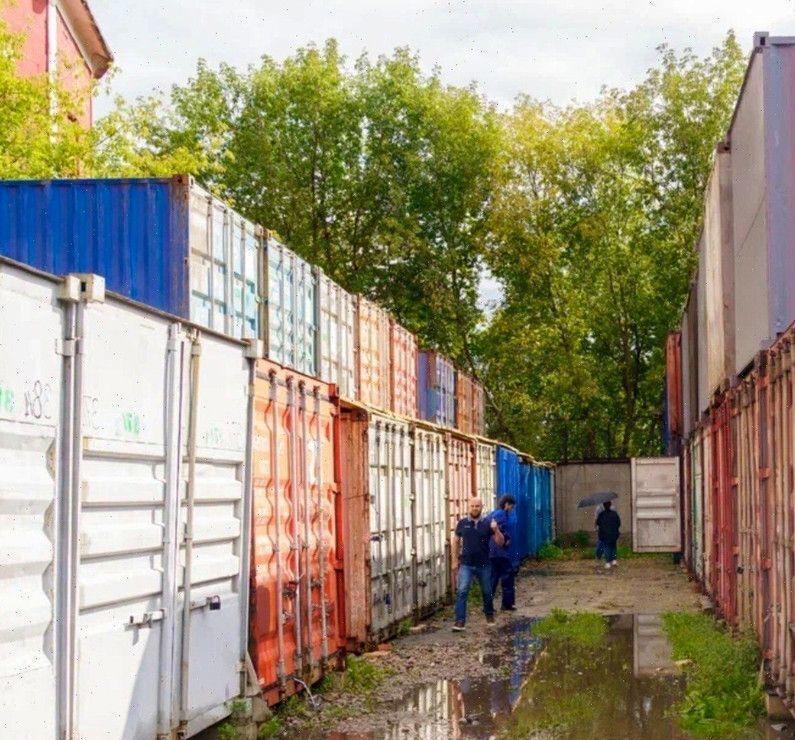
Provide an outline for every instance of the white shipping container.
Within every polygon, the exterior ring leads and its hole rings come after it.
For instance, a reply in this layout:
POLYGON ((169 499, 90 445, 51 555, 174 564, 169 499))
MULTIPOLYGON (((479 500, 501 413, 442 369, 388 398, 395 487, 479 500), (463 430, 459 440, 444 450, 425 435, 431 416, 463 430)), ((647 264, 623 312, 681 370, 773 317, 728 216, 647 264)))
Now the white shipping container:
POLYGON ((633 550, 637 552, 679 552, 681 548, 681 517, 679 489, 679 457, 657 457, 655 458, 632 458, 631 465, 633 550))
POLYGON ((262 230, 242 217, 231 208, 191 181, 189 210, 190 278, 190 317, 193 322, 236 338, 257 338, 259 333, 261 256, 262 252, 262 230))
POLYGON ((270 235, 266 241, 266 255, 263 260, 265 273, 262 283, 266 290, 267 320, 264 329, 265 350, 270 360, 308 375, 318 375, 317 345, 317 274, 310 265, 270 235))
POLYGON ((450 578, 447 553, 446 511, 447 467, 444 435, 415 425, 413 429, 413 519, 414 553, 415 607, 422 612, 428 612, 441 602, 449 590, 450 578))
POLYGON ((476 446, 476 466, 477 496, 483 501, 484 507, 496 506, 496 446, 488 443, 478 442, 476 446))
POLYGON ((355 298, 334 282, 318 268, 317 270, 319 329, 319 376, 325 382, 335 384, 340 397, 356 399, 354 334, 355 330, 355 298))
POLYGON ((20 530, 17 555, 28 563, 17 567, 19 583, 3 579, 0 593, 5 603, 24 604, 29 614, 12 614, 7 633, 14 648, 0 664, 0 677, 10 685, 0 701, 4 721, 17 737, 149 738, 181 728, 188 737, 229 713, 227 702, 241 693, 241 666, 246 656, 250 487, 247 479, 250 364, 248 346, 195 330, 176 319, 105 294, 101 278, 71 275, 62 285, 0 263, 0 304, 3 317, 26 316, 19 329, 0 318, 0 382, 5 415, 0 416, 0 455, 16 447, 25 454, 12 454, 24 470, 0 484, 0 496, 13 503, 9 530, 20 530), (43 633, 38 638, 30 625, 39 625, 43 633), (34 532, 42 532, 45 541, 36 543, 34 532), (183 620, 182 603, 191 604, 183 620), (19 351, 20 363, 9 362, 19 351))

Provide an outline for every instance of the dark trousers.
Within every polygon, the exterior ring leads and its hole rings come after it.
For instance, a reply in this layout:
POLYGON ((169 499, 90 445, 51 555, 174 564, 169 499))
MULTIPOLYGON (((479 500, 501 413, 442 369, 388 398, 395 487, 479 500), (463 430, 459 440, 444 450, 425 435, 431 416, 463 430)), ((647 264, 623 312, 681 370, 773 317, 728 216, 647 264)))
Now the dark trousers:
POLYGON ((604 560, 609 563, 616 559, 617 555, 617 541, 612 542, 602 542, 604 560))
POLYGON ((515 606, 515 588, 514 584, 515 572, 514 568, 509 558, 491 558, 491 577, 492 593, 496 595, 497 584, 500 584, 502 591, 502 608, 507 609, 515 606))

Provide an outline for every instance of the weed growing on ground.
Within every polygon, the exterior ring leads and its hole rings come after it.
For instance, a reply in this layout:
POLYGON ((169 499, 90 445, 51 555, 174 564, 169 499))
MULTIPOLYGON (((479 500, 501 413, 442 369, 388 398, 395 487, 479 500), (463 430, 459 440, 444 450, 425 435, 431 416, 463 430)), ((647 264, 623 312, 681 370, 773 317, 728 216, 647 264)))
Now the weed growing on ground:
POLYGON ((467 600, 470 607, 475 606, 481 606, 483 602, 482 592, 481 591, 479 581, 475 580, 471 582, 467 600))
POLYGON ((590 534, 584 530, 580 529, 573 534, 571 538, 571 543, 574 548, 585 549, 590 546, 590 534))
POLYGON ((281 733, 283 728, 280 720, 277 716, 273 716, 265 722, 259 726, 257 736, 264 739, 275 737, 281 733))
POLYGON ((392 669, 378 665, 367 659, 349 655, 346 662, 346 671, 344 675, 343 686, 344 692, 362 695, 374 690, 389 676, 393 673, 392 669))
POLYGON ((538 559, 543 561, 552 560, 562 560, 564 555, 563 549, 556 545, 550 542, 551 543, 546 543, 539 548, 538 555, 538 559))
POLYGON ((569 612, 559 609, 554 609, 550 614, 533 625, 532 631, 535 636, 551 640, 564 640, 586 648, 598 646, 607 632, 608 624, 606 618, 598 614, 586 612, 569 612))
POLYGON ((400 637, 408 635, 411 633, 411 629, 413 625, 413 619, 407 618, 400 622, 397 632, 397 636, 400 637))
POLYGON ((682 729, 694 735, 711 738, 728 737, 741 737, 750 733, 763 711, 763 693, 758 679, 759 653, 754 640, 750 635, 735 637, 722 629, 707 614, 665 613, 663 620, 664 629, 672 646, 674 659, 690 661, 684 667, 687 683, 685 697, 677 708, 682 729))

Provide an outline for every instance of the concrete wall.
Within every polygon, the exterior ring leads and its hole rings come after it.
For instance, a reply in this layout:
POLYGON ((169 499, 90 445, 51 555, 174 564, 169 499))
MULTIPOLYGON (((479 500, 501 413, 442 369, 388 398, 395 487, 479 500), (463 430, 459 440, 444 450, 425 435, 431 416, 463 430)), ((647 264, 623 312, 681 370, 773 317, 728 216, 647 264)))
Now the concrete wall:
POLYGON ((556 467, 555 496, 557 535, 561 537, 581 529, 587 531, 595 540, 594 516, 596 508, 578 509, 577 504, 580 499, 595 493, 605 491, 614 491, 619 495, 613 504, 622 521, 622 541, 631 542, 632 521, 631 516, 631 468, 629 460, 561 464, 556 467))

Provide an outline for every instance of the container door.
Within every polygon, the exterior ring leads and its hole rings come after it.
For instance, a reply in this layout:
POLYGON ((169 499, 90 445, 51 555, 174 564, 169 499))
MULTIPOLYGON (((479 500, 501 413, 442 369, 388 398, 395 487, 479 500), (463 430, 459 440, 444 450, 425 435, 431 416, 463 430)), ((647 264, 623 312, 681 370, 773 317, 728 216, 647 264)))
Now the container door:
MULTIPOLYGON (((188 378, 184 392, 183 440, 189 440, 191 393, 197 393, 195 485, 192 541, 188 531, 189 513, 185 496, 181 514, 185 536, 180 545, 181 578, 180 611, 185 607, 185 583, 190 582, 188 602, 190 619, 187 625, 180 621, 182 666, 180 677, 180 720, 188 722, 188 732, 196 732, 228 714, 227 701, 240 694, 241 645, 246 629, 243 603, 247 574, 247 563, 241 556, 246 550, 242 537, 244 533, 246 437, 249 371, 243 350, 239 345, 204 335, 193 348, 201 353, 191 359, 199 362, 198 388, 192 389, 188 378), (187 653, 182 649, 187 626, 187 653), (189 564, 190 578, 186 578, 186 569, 189 564)), ((183 486, 187 493, 190 473, 190 450, 186 448, 183 461, 183 486)))
POLYGON ((56 693, 54 637, 55 581, 54 563, 57 442, 60 415, 61 359, 56 352, 56 341, 62 337, 62 314, 56 299, 57 285, 6 265, 0 265, 0 471, 0 530, 3 534, 0 550, 0 569, 5 597, 0 614, 0 632, 3 636, 0 657, 0 709, 3 727, 12 728, 14 738, 56 738, 56 693))
POLYGON ((703 581, 703 539, 701 495, 703 477, 702 472, 702 449, 700 432, 695 431, 691 444, 691 506, 693 514, 692 535, 692 560, 695 572, 699 579, 703 581))
POLYGON ((681 549, 680 524, 679 473, 678 458, 632 458, 631 466, 633 523, 633 547, 635 552, 677 552, 681 549))
POLYGON ((163 590, 164 576, 173 562, 165 542, 164 527, 175 492, 166 486, 170 435, 165 423, 175 387, 168 387, 169 364, 180 362, 176 346, 169 352, 170 322, 116 302, 86 305, 83 317, 82 459, 80 465, 77 645, 78 653, 77 706, 79 737, 151 738, 156 735, 160 680, 170 682, 170 664, 160 660, 168 595, 163 590))

